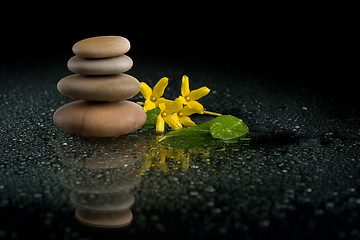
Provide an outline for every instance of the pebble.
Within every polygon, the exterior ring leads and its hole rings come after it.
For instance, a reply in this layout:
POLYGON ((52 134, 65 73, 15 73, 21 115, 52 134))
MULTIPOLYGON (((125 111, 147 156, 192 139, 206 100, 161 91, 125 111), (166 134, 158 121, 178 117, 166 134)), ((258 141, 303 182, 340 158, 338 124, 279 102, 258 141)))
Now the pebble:
POLYGON ((54 113, 53 118, 54 123, 61 129, 63 130, 79 136, 92 137, 116 137, 130 133, 140 128, 145 123, 146 115, 141 106, 133 102, 127 100, 114 102, 101 102, 99 103, 79 100, 67 104, 61 107, 54 113))
POLYGON ((119 74, 130 70, 133 65, 132 59, 126 55, 120 55, 122 56, 113 57, 109 58, 97 59, 82 58, 77 56, 71 57, 67 64, 69 70, 75 73, 86 75, 104 75, 119 74))
POLYGON ((60 93, 66 96, 70 97, 74 99, 81 99, 91 101, 107 101, 111 102, 115 101, 119 101, 131 98, 139 92, 141 87, 139 81, 135 78, 129 75, 125 74, 112 75, 102 76, 89 76, 77 74, 73 74, 63 78, 58 82, 57 87, 60 93))
POLYGON ((123 55, 130 50, 130 42, 126 38, 119 36, 99 36, 97 37, 93 37, 82 40, 74 44, 72 49, 75 55, 84 58, 106 58, 123 55))

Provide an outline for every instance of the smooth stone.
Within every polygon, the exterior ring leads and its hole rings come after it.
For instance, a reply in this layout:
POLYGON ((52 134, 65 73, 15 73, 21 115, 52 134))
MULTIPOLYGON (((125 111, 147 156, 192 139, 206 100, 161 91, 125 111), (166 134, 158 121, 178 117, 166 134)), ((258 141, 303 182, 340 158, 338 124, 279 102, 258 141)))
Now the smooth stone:
POLYGON ((100 36, 96 37, 93 37, 82 40, 74 44, 72 49, 75 54, 80 57, 85 58, 105 58, 117 56, 122 55, 129 51, 130 47, 130 42, 126 38, 119 36, 100 36))
POLYGON ((142 127, 146 119, 146 114, 140 105, 127 100, 115 102, 90 102, 82 100, 78 100, 67 104, 61 107, 54 113, 53 118, 54 123, 61 129, 68 132, 79 136, 92 137, 116 137, 128 134, 142 127))
POLYGON ((131 98, 137 94, 140 90, 141 86, 137 79, 127 74, 110 75, 100 76, 93 76, 74 74, 63 78, 58 82, 57 87, 60 93, 66 96, 70 97, 74 99, 81 99, 91 101, 119 101, 131 98))
POLYGON ((83 58, 76 56, 70 58, 67 64, 69 70, 75 73, 86 75, 104 75, 119 74, 128 71, 133 66, 133 62, 131 58, 126 55, 123 55, 115 57, 98 59, 83 58))

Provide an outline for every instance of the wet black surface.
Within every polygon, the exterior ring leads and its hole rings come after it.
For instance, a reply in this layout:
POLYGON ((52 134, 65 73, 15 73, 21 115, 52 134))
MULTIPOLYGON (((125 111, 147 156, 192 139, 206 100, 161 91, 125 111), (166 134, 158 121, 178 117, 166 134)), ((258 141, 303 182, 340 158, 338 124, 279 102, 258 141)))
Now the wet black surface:
MULTIPOLYGON (((56 4, 57 11, 47 10, 42 5, 39 12, 23 6, 27 13, 6 14, 14 19, 21 15, 23 20, 3 25, 0 83, 0 239, 258 239, 360 239, 360 210, 360 115, 357 99, 358 94, 356 78, 351 72, 354 67, 355 29, 348 6, 344 17, 339 6, 332 10, 325 6, 279 7, 281 14, 266 8, 262 13, 259 8, 235 7, 216 4, 214 11, 182 3, 167 11, 147 9, 148 16, 139 13, 138 6, 115 8, 116 13, 110 14, 110 7, 104 3, 105 11, 101 11, 98 3, 94 13, 56 4), (65 64, 72 55, 71 46, 78 40, 98 35, 123 35, 133 44, 128 55, 134 60, 134 66, 128 73, 152 86, 165 75, 170 80, 164 96, 172 100, 179 96, 182 75, 186 74, 190 79, 190 90, 207 85, 212 91, 200 101, 207 110, 235 116, 242 119, 250 129, 248 138, 230 143, 209 138, 193 139, 175 139, 158 142, 158 136, 150 132, 139 132, 117 139, 88 139, 76 137, 62 131, 53 125, 52 116, 56 109, 72 100, 61 95, 55 87, 59 79, 70 74, 65 64)), ((212 117, 195 116, 199 123, 212 117)), ((140 94, 133 101, 143 101, 140 94)))
MULTIPOLYGON (((79 138, 63 132, 52 124, 52 115, 56 109, 70 100, 57 92, 56 84, 59 79, 69 74, 65 63, 71 55, 56 55, 50 60, 39 58, 33 62, 24 61, 2 69, 0 88, 0 118, 1 122, 0 167, 0 239, 27 239, 31 237, 51 239, 117 239, 121 238, 172 239, 222 238, 227 239, 351 239, 359 238, 360 182, 360 144, 359 111, 335 94, 325 94, 307 82, 291 81, 292 75, 288 73, 280 77, 234 64, 226 64, 202 59, 166 58, 159 57, 155 60, 146 56, 134 56, 129 52, 134 61, 134 67, 129 73, 152 86, 162 77, 167 76, 170 80, 164 96, 173 100, 180 94, 181 76, 185 73, 190 79, 190 90, 206 85, 211 89, 210 94, 200 100, 207 110, 233 115, 242 119, 250 127, 249 139, 231 143, 207 139, 200 146, 186 147, 182 144, 167 142, 157 143, 155 134, 139 132, 127 137, 104 140, 79 138), (130 207, 133 216, 131 224, 123 228, 105 228, 90 226, 78 220, 80 211, 101 218, 119 216, 115 213, 130 207)), ((143 100, 139 94, 133 101, 143 100)), ((198 120, 204 120, 201 115, 198 120)))

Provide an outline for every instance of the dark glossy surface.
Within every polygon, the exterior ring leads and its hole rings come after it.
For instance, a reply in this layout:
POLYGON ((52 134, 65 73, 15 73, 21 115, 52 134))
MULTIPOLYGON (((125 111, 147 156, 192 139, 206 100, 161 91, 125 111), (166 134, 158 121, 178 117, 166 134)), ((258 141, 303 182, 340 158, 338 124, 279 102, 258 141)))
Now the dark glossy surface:
MULTIPOLYGON (((292 74, 285 75, 286 81, 231 65, 194 61, 141 57, 129 55, 134 59, 134 68, 128 73, 152 86, 162 77, 167 76, 170 80, 164 96, 173 100, 180 94, 181 76, 185 73, 190 79, 190 90, 206 85, 211 89, 210 94, 200 100, 207 110, 233 115, 242 119, 250 128, 250 140, 229 143, 220 141, 206 141, 200 145, 171 142, 158 143, 155 134, 138 132, 129 136, 116 139, 86 139, 72 136, 56 128, 52 121, 52 115, 57 108, 71 100, 58 93, 56 87, 57 81, 68 74, 65 63, 69 57, 60 55, 47 62, 24 63, 2 69, 2 80, 0 84, 0 118, 1 122, 0 167, 0 238, 93 239, 188 239, 192 238, 257 239, 359 238, 360 206, 360 141, 359 114, 357 110, 313 88, 310 82, 303 85, 297 81, 291 84, 292 74), (113 228, 102 228, 98 222, 108 218, 118 219, 111 222, 113 228), (131 208, 124 215, 120 214, 121 210, 131 208), (92 221, 83 220, 83 216, 91 217, 92 221)), ((204 116, 198 116, 197 120, 204 121, 204 116)), ((133 101, 142 100, 139 94, 133 101)))

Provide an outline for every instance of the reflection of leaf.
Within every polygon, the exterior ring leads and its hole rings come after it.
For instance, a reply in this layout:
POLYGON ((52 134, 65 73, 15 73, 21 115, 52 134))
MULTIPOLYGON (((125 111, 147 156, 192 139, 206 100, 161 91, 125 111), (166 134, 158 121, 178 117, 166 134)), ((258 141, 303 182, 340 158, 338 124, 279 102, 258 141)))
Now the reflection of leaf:
POLYGON ((146 112, 147 118, 144 125, 143 124, 142 130, 147 131, 156 127, 157 118, 160 112, 160 109, 157 107, 153 109, 146 112))
POLYGON ((166 146, 167 145, 173 148, 182 149, 191 149, 205 147, 211 146, 216 144, 220 141, 221 143, 222 141, 215 139, 209 133, 205 134, 193 135, 184 136, 180 136, 167 138, 164 142, 166 146))
POLYGON ((241 137, 245 136, 248 132, 249 130, 247 126, 242 120, 230 115, 222 115, 212 120, 209 127, 212 137, 222 139, 229 139, 241 137))

